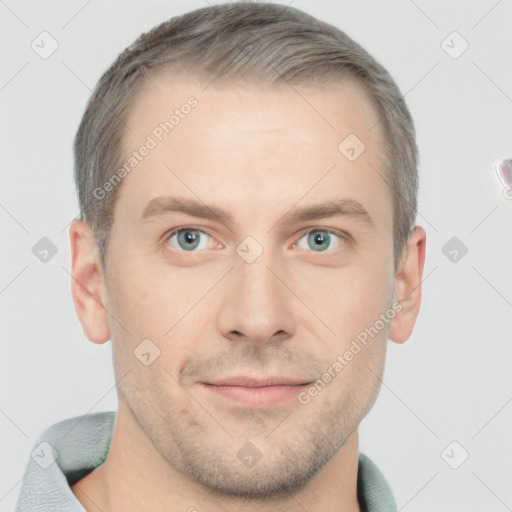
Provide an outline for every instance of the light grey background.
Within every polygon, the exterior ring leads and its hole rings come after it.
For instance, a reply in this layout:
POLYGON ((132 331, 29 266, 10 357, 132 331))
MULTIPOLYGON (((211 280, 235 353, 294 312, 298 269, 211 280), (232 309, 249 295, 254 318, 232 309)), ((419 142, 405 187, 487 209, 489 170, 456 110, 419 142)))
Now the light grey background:
MULTIPOLYGON (((413 337, 403 346, 389 342, 388 362, 378 402, 360 427, 361 451, 369 455, 382 470, 394 492, 399 509, 407 512, 512 511, 512 269, 512 200, 506 200, 494 169, 495 162, 512 151, 512 48, 510 34, 511 0, 448 1, 285 1, 338 26, 369 50, 391 73, 405 95, 415 121, 421 159, 421 189, 418 221, 428 232, 428 245, 422 307, 413 337), (441 249, 455 236, 469 249, 457 262, 451 262, 441 249), (457 31, 470 47, 456 59, 447 54, 442 46, 457 54, 465 43, 451 32, 457 31), (466 450, 470 457, 457 469, 450 468, 461 460, 466 450)), ((0 424, 1 458, 0 511, 12 510, 20 488, 20 480, 35 440, 46 426, 67 417, 117 408, 109 345, 97 346, 86 340, 74 312, 70 292, 68 225, 78 213, 72 178, 71 142, 93 86, 115 57, 142 32, 177 14, 207 5, 207 1, 28 1, 0 0, 2 51, 0 85, 2 180, 0 199, 1 246, 0 293, 2 335, 0 424), (49 57, 43 60, 30 46, 43 30, 49 32, 60 47, 49 57), (59 252, 44 264, 31 251, 42 237, 49 237, 59 252)))

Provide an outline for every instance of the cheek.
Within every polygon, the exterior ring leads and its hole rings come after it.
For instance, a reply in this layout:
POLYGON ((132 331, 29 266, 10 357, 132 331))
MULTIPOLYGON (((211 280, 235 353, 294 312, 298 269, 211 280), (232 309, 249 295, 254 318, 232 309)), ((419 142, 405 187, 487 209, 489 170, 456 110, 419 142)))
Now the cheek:
POLYGON ((154 362, 166 368, 174 375, 183 360, 190 356, 195 349, 195 340, 208 321, 204 308, 208 306, 213 296, 207 294, 218 280, 217 273, 203 269, 180 269, 164 266, 141 270, 142 266, 130 263, 126 260, 122 265, 133 270, 125 273, 121 266, 109 278, 109 321, 111 329, 113 349, 119 364, 119 372, 126 371, 135 363, 140 364, 134 357, 134 352, 142 341, 148 339, 159 349, 159 357, 154 362))
POLYGON ((337 348, 341 348, 352 340, 364 329, 373 325, 388 308, 392 289, 392 271, 382 268, 383 264, 376 263, 372 265, 355 265, 331 272, 318 272, 314 279, 307 279, 315 286, 303 283, 303 293, 307 292, 308 306, 321 318, 334 334, 333 335, 337 341, 337 348), (389 279, 382 277, 389 274, 389 279))
POLYGON ((166 276, 164 272, 157 271, 154 267, 149 269, 136 261, 131 263, 125 260, 110 277, 109 284, 109 305, 112 315, 123 323, 127 331, 138 336, 161 338, 186 312, 188 301, 185 288, 179 276, 175 274, 166 276))

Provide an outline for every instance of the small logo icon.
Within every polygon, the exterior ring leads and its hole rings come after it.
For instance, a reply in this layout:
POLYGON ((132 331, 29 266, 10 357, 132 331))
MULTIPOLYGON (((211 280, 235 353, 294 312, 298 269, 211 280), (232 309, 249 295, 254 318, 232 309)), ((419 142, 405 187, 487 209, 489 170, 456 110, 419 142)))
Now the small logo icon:
POLYGON ((160 350, 156 344, 152 340, 148 339, 144 339, 134 350, 134 355, 146 366, 150 366, 160 355, 160 350))
POLYGON ((250 468, 254 467, 257 463, 262 457, 262 454, 258 448, 252 443, 248 442, 237 452, 237 456, 239 459, 246 467, 250 468))
POLYGON ((246 263, 250 264, 256 260, 263 252, 263 248, 252 236, 248 236, 236 247, 236 252, 246 263))
POLYGON ((457 31, 452 31, 441 43, 441 47, 453 60, 457 59, 469 48, 469 44, 465 38, 457 31))
POLYGON ((43 59, 47 59, 58 49, 59 45, 57 41, 49 32, 43 31, 33 40, 31 44, 31 48, 43 59))
POLYGON ((457 469, 469 458, 469 454, 465 448, 461 444, 456 441, 452 441, 441 453, 441 457, 447 465, 453 469, 457 469))
POLYGON ((47 442, 42 442, 32 451, 31 456, 32 458, 41 468, 46 469, 58 458, 58 454, 56 450, 47 442))
POLYGON ((364 143, 354 134, 350 134, 339 144, 338 149, 350 162, 353 162, 365 151, 366 147, 364 143))
POLYGON ((32 252, 42 263, 46 263, 50 261, 55 255, 58 251, 57 247, 48 237, 42 237, 32 248, 32 252))
POLYGON ((456 263, 460 261, 464 257, 468 251, 468 247, 457 237, 452 237, 442 248, 443 253, 451 262, 456 263))
POLYGON ((500 180, 504 187, 503 192, 504 197, 509 200, 512 199, 512 157, 507 157, 498 161, 495 166, 496 172, 500 180))

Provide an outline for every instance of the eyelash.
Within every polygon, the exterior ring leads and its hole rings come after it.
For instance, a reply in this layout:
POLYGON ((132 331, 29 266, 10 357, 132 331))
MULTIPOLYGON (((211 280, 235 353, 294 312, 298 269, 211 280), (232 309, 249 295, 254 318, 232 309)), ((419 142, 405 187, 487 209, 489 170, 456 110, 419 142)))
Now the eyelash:
MULTIPOLYGON (((339 244, 345 244, 353 242, 350 236, 339 231, 327 228, 313 227, 302 233, 298 240, 298 242, 293 244, 293 248, 297 247, 299 241, 306 236, 313 232, 326 233, 330 235, 334 235, 339 238, 339 244)), ((193 226, 186 226, 184 227, 176 228, 166 234, 163 238, 163 242, 167 244, 172 237, 182 231, 196 231, 202 234, 208 235, 209 237, 214 238, 207 232, 193 226)), ((172 247, 172 249, 178 252, 191 253, 197 253, 205 249, 194 249, 189 251, 179 248, 172 247)), ((315 251, 311 248, 308 252, 329 253, 339 249, 339 247, 335 249, 328 248, 324 251, 315 251)))

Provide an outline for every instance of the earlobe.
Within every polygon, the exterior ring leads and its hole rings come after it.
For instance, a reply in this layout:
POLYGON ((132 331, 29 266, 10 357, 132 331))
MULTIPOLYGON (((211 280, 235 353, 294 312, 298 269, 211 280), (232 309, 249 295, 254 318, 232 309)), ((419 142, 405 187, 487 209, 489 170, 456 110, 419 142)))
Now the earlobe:
POLYGON ((71 290, 76 312, 85 334, 90 341, 100 344, 104 343, 111 338, 107 315, 104 305, 105 301, 105 291, 103 271, 97 248, 93 238, 92 231, 88 224, 80 220, 76 220, 71 224, 69 232, 72 258, 71 281, 71 290))
POLYGON ((390 325, 389 338, 396 343, 403 343, 408 340, 413 330, 419 310, 421 302, 421 297, 422 279, 425 259, 426 239, 426 234, 423 228, 416 226, 412 232, 405 247, 395 275, 395 294, 394 301, 401 303, 401 309, 395 316, 390 325))

